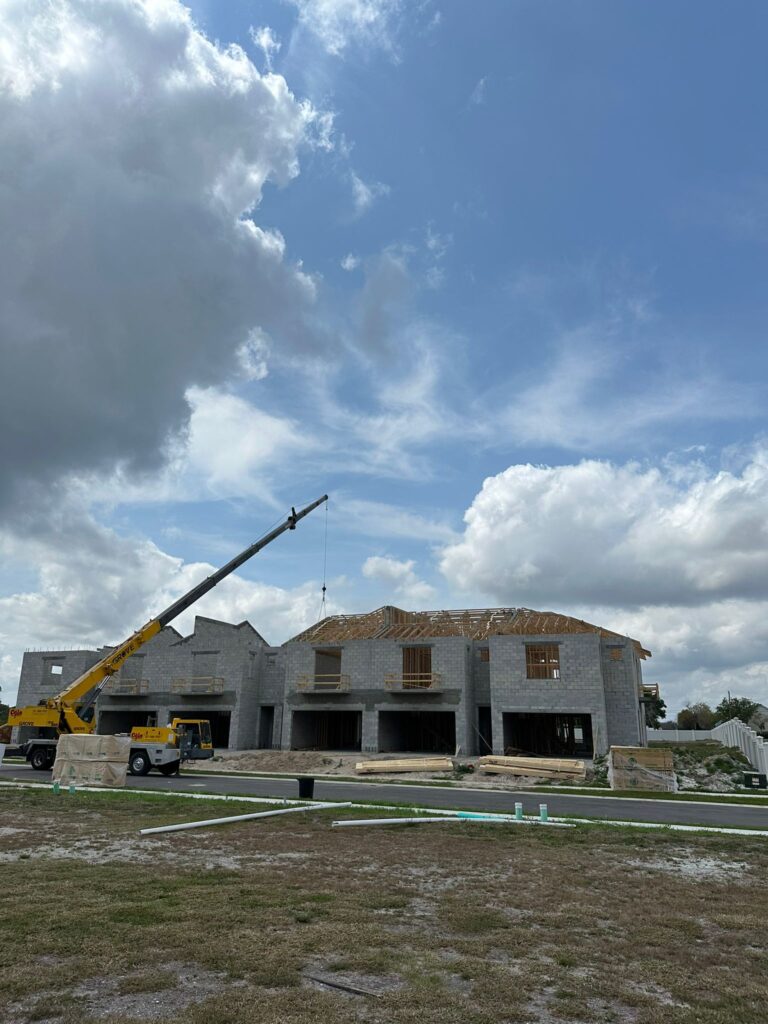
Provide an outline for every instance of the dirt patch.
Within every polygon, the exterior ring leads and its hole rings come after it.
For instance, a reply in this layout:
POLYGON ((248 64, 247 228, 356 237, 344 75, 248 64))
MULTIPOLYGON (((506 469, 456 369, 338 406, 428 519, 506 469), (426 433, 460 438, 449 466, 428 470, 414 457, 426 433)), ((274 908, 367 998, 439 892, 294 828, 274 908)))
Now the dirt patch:
POLYGON ((10 1003, 7 1008, 6 1024, 24 1024, 31 1019, 41 1024, 56 1024, 63 1019, 65 1012, 71 1010, 94 1019, 116 1016, 148 1021, 173 1018, 175 1014, 203 1001, 212 995, 243 987, 246 982, 229 980, 224 972, 208 971, 195 964, 172 963, 164 964, 161 970, 121 973, 106 977, 87 978, 66 991, 43 991, 25 1003, 10 1003), (57 1006, 61 1008, 61 1013, 56 1012, 57 1006))
POLYGON ((687 878, 717 881, 739 882, 749 870, 749 866, 745 861, 727 860, 704 856, 697 856, 686 850, 671 852, 665 859, 653 858, 645 860, 628 860, 627 865, 644 870, 662 872, 687 878))

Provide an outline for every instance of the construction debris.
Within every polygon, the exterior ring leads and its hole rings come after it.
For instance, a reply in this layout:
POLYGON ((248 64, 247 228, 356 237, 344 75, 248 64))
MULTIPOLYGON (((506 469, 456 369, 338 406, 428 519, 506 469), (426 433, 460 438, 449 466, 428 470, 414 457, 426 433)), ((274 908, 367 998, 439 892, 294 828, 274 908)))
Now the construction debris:
POLYGON ((89 734, 62 734, 56 747, 56 758, 53 766, 52 781, 64 786, 99 785, 110 787, 125 787, 131 743, 130 737, 89 734))
POLYGON ((677 792, 677 780, 674 768, 672 750, 663 748, 611 746, 608 758, 608 779, 612 789, 621 790, 639 790, 669 792, 677 792))
POLYGON ((574 780, 584 781, 586 777, 586 767, 584 762, 579 760, 529 757, 513 757, 489 755, 479 758, 478 766, 481 771, 493 774, 505 774, 550 779, 555 781, 574 780))
POLYGON ((452 760, 447 757, 432 757, 430 758, 417 758, 382 760, 376 761, 372 760, 355 763, 355 771, 359 774, 379 774, 417 772, 441 772, 452 771, 454 766, 452 760))

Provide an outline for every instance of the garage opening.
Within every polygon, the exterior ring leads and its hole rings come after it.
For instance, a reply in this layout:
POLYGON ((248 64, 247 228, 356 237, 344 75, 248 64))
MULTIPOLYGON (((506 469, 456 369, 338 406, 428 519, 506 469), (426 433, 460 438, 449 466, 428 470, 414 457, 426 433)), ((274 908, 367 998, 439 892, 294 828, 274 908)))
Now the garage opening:
POLYGON ((169 711, 169 721, 174 718, 206 720, 210 722, 213 746, 214 750, 227 749, 230 745, 230 727, 231 711, 216 711, 205 708, 184 708, 169 711))
POLYGON ((503 713, 504 744, 505 752, 530 754, 542 756, 574 756, 591 758, 594 754, 591 715, 586 714, 522 713, 503 713))
POLYGON ((112 735, 122 733, 129 734, 134 727, 155 726, 157 721, 157 709, 146 709, 126 711, 101 710, 98 715, 97 732, 102 735, 112 735))
POLYGON ((361 750, 362 727, 362 711, 299 710, 292 713, 291 748, 295 750, 341 750, 357 751, 361 750))
POLYGON ((402 752, 454 754, 456 747, 455 712, 423 711, 380 711, 379 716, 379 751, 384 752, 402 752))

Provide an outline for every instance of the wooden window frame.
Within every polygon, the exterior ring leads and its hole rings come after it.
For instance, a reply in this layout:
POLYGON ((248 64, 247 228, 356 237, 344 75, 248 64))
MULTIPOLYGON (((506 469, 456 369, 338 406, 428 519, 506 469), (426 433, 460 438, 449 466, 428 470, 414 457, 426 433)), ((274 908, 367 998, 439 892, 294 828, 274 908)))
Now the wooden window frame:
POLYGON ((542 680, 561 681, 560 654, 559 644, 549 644, 531 643, 525 645, 526 653, 526 678, 532 680, 542 680))

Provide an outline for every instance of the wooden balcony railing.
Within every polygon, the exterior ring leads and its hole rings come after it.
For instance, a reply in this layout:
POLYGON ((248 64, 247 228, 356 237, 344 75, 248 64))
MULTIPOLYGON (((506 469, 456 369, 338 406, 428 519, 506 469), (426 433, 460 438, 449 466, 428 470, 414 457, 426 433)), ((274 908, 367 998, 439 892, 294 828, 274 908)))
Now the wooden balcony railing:
POLYGON ((181 695, 214 695, 223 693, 225 686, 225 680, 220 677, 188 677, 172 679, 170 692, 181 695))
POLYGON ((128 679, 112 678, 106 684, 102 692, 108 696, 142 696, 148 693, 149 689, 149 681, 145 679, 128 679))
POLYGON ((642 684, 643 698, 648 699, 655 699, 659 697, 659 684, 642 684))
POLYGON ((397 691, 420 691, 429 690, 434 691, 440 689, 442 684, 442 673, 430 672, 432 673, 390 673, 385 676, 384 682, 386 690, 397 691))
POLYGON ((297 690, 305 692, 339 692, 348 691, 350 687, 350 680, 347 674, 304 674, 297 677, 297 690))

